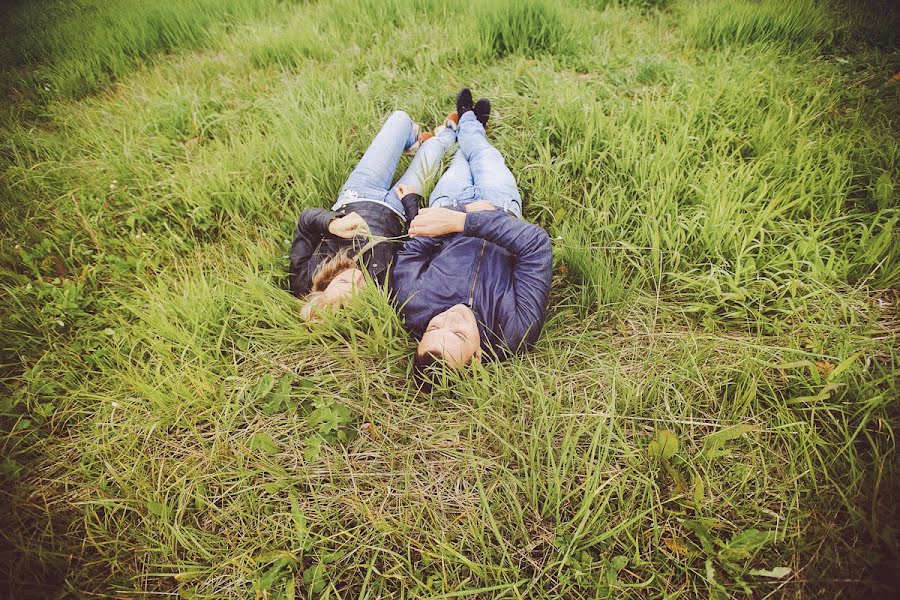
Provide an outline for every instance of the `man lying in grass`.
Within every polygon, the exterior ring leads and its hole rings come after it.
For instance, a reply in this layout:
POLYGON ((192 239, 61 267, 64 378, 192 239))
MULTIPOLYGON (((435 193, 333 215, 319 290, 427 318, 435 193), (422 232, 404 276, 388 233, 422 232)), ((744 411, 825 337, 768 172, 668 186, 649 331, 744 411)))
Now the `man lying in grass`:
POLYGON ((405 112, 398 111, 391 114, 343 186, 336 203, 328 210, 317 208, 304 210, 299 218, 290 254, 289 285, 292 293, 300 297, 310 294, 301 312, 305 318, 313 318, 316 311, 328 306, 340 306, 350 298, 353 292, 366 284, 365 269, 373 281, 382 284, 389 265, 393 260, 397 245, 390 239, 400 237, 417 212, 422 182, 436 173, 444 154, 456 141, 457 115, 452 113, 433 133, 419 133, 419 128, 405 112), (405 173, 391 189, 391 184, 400 156, 404 152, 415 156, 405 173))
POLYGON ((429 207, 421 210, 409 226, 410 239, 397 254, 392 276, 392 291, 408 329, 419 342, 415 362, 418 370, 439 360, 453 369, 481 359, 484 353, 498 360, 531 346, 538 337, 545 318, 552 270, 552 254, 548 234, 540 227, 523 221, 521 199, 514 177, 499 152, 488 142, 484 128, 490 115, 490 103, 482 98, 473 107, 471 91, 463 88, 457 98, 459 148, 430 196, 429 207))

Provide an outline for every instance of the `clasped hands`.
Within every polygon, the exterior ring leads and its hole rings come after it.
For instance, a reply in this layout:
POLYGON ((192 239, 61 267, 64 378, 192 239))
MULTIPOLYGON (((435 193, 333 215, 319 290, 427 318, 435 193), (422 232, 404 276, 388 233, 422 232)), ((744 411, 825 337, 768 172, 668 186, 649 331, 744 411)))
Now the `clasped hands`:
MULTIPOLYGON (((333 235, 346 239, 351 239, 357 236, 368 236, 370 233, 370 228, 364 219, 358 213, 352 212, 346 215, 331 221, 328 226, 328 231, 333 235)), ((401 184, 395 190, 396 195, 401 199, 407 195, 417 191, 414 187, 401 184)))
POLYGON ((421 236, 434 237, 452 233, 458 233, 464 231, 466 218, 466 213, 494 210, 496 208, 489 202, 482 200, 465 205, 465 213, 445 208, 422 208, 409 226, 409 234, 412 238, 421 236))

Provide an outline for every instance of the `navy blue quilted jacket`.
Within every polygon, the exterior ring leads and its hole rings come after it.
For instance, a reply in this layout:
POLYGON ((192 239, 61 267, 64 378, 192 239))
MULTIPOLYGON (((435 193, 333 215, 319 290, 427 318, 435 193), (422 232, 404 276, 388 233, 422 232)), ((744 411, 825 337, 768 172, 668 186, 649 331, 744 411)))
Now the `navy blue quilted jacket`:
POLYGON ((543 229, 501 211, 467 213, 464 232, 437 237, 419 237, 408 240, 397 253, 391 277, 392 294, 401 312, 406 328, 416 339, 420 339, 433 316, 457 304, 465 304, 472 309, 478 322, 482 348, 486 355, 502 359, 510 353, 522 352, 537 340, 545 320, 552 273, 552 252, 549 237, 543 229))

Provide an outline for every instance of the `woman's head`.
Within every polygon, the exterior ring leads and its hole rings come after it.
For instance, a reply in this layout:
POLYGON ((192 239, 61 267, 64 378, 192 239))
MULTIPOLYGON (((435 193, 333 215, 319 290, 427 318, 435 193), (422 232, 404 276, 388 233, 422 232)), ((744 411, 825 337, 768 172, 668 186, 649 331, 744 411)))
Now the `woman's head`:
POLYGON ((307 319, 315 319, 315 313, 320 309, 331 306, 338 307, 343 305, 352 297, 353 293, 366 285, 365 275, 356 262, 348 255, 346 251, 342 251, 324 262, 318 267, 312 278, 312 289, 301 311, 301 315, 307 319))

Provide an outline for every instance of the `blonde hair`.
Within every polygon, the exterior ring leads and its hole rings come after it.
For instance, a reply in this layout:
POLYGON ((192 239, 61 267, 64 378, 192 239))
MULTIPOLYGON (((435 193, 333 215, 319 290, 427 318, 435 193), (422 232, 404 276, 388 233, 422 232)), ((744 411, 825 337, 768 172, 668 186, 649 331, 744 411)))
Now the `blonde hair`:
POLYGON ((301 317, 307 320, 312 320, 315 316, 315 310, 325 305, 324 291, 335 277, 346 270, 359 268, 355 259, 350 257, 348 249, 343 249, 335 255, 324 261, 318 266, 312 277, 312 288, 301 310, 301 317))

